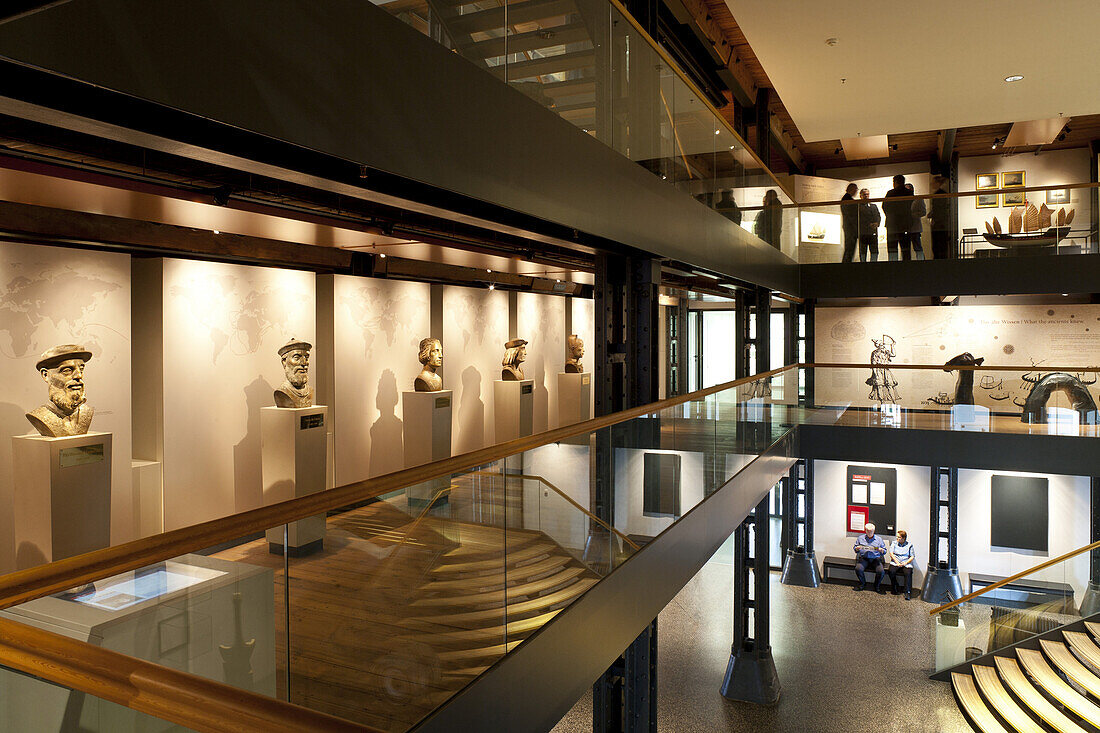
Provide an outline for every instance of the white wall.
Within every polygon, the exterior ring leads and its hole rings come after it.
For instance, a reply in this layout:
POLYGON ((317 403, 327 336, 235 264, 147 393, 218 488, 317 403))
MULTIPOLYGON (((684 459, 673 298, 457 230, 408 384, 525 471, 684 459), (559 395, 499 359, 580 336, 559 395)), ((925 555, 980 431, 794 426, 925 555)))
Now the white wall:
MULTIPOLYGON (((1089 543, 1089 479, 1085 477, 967 469, 959 469, 958 546, 959 569, 964 591, 968 589, 967 573, 976 573, 1009 576, 1089 543), (1046 554, 992 547, 990 543, 991 479, 994 474, 1039 476, 1049 479, 1049 549, 1046 554)), ((820 560, 828 555, 850 557, 857 533, 847 533, 845 523, 847 466, 857 462, 815 460, 814 464, 815 494, 815 551, 820 560)), ((930 488, 930 471, 929 467, 859 462, 859 465, 894 467, 898 470, 897 527, 907 531, 917 550, 917 565, 922 575, 928 561, 930 488)), ((1084 554, 1064 567, 1060 564, 1032 576, 1044 580, 1071 583, 1078 591, 1078 602, 1088 580, 1088 555, 1084 554)))
POLYGON ((111 537, 113 543, 132 540, 136 531, 131 483, 131 331, 130 258, 126 255, 0 242, 0 371, 3 375, 3 392, 0 398, 0 573, 15 570, 12 516, 12 435, 36 434, 24 413, 48 401, 47 388, 34 366, 42 352, 58 344, 79 343, 94 354, 85 371, 87 403, 96 409, 90 430, 113 433, 111 537))
MULTIPOLYGON (((590 452, 587 444, 575 445, 562 443, 542 446, 524 454, 524 474, 543 478, 582 506, 590 509, 590 452)), ((528 482, 524 498, 524 528, 543 530, 566 548, 583 548, 588 526, 587 516, 551 491, 538 495, 535 482, 528 482)))
MULTIPOLYGON (((1042 186, 1090 182, 1090 154, 1087 148, 1045 151, 1038 155, 1026 154, 1009 156, 995 155, 960 158, 958 166, 959 191, 974 191, 976 175, 984 173, 1024 170, 1026 186, 1042 186)), ((995 215, 1006 231, 1011 207, 976 209, 974 197, 959 200, 959 236, 964 228, 976 228, 979 234, 985 232, 985 222, 991 222, 995 215)), ((1056 212, 1060 207, 1077 209, 1072 227, 1088 229, 1091 219, 1090 189, 1076 189, 1070 191, 1070 203, 1066 205, 1050 205, 1056 212)), ((1045 192, 1036 192, 1028 195, 1038 209, 1046 200, 1045 192)), ((984 242, 977 248, 996 248, 984 242)))
POLYGON ((262 505, 260 408, 273 405, 273 390, 285 380, 277 349, 293 336, 315 343, 315 275, 305 272, 198 261, 165 259, 163 264, 164 414, 164 530, 169 530, 251 509, 262 505))
POLYGON ((558 373, 564 371, 566 352, 565 313, 566 301, 564 297, 530 293, 518 293, 517 324, 517 336, 528 340, 527 359, 522 366, 526 378, 534 380, 533 430, 536 434, 558 425, 558 373))
POLYGON ((501 361, 505 352, 504 344, 508 339, 508 293, 453 286, 443 287, 444 311, 444 384, 456 394, 453 409, 453 450, 456 455, 490 445, 494 435, 494 411, 493 382, 500 379, 501 361))
MULTIPOLYGON (((585 355, 582 359, 582 365, 585 371, 592 372, 596 356, 596 348, 594 328, 594 300, 587 298, 573 298, 568 299, 572 308, 571 319, 571 330, 581 338, 585 345, 585 355)), ((590 407, 594 404, 595 390, 593 388, 590 407)))
MULTIPOLYGON (((334 424, 335 450, 335 484, 342 485, 404 468, 401 393, 413 390, 413 382, 423 367, 417 359, 420 339, 430 336, 430 284, 345 276, 336 276, 334 284, 334 340, 335 394, 338 407, 334 424)), ((444 351, 444 364, 450 356, 444 351)), ((453 389, 446 381, 443 387, 453 389)))

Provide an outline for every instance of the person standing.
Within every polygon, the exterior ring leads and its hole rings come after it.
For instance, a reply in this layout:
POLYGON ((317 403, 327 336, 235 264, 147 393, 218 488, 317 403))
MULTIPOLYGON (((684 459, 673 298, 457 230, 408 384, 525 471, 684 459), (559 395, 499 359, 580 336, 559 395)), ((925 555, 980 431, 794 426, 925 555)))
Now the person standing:
POLYGON ((887 561, 890 566, 888 570, 893 594, 898 596, 899 592, 897 580, 899 575, 903 578, 905 600, 910 600, 911 596, 913 570, 915 563, 915 550, 912 543, 907 541, 907 532, 903 530, 898 530, 896 539, 889 547, 887 553, 887 561))
POLYGON ((732 195, 732 190, 725 189, 721 191, 719 200, 714 204, 714 210, 721 214, 735 224, 740 225, 742 220, 742 214, 735 200, 732 195))
POLYGON ((861 262, 866 262, 869 253, 870 261, 875 262, 878 258, 878 228, 881 221, 881 215, 878 207, 870 200, 870 191, 865 188, 860 191, 860 202, 857 209, 859 240, 859 257, 861 262))
MULTIPOLYGON (((951 257, 949 236, 950 228, 951 200, 946 197, 932 199, 928 216, 931 221, 931 239, 932 255, 934 259, 945 259, 951 257)), ((934 194, 946 194, 948 186, 947 178, 943 176, 935 176, 933 180, 934 194)))
POLYGON ((777 192, 773 189, 768 189, 765 194, 763 200, 763 207, 757 214, 754 224, 754 234, 775 248, 781 250, 780 239, 782 224, 782 209, 777 192))
POLYGON ((859 235, 858 226, 858 204, 855 199, 858 189, 856 183, 849 183, 841 200, 842 237, 843 245, 842 263, 849 263, 853 261, 859 235))
MULTIPOLYGON (((907 246, 912 249, 914 259, 925 260, 921 239, 923 220, 926 213, 926 206, 923 199, 914 199, 911 203, 911 219, 907 234, 907 246)), ((908 182, 905 186, 908 196, 915 196, 914 185, 908 182)))
MULTIPOLYGON (((912 215, 910 199, 893 201, 884 201, 882 207, 885 218, 888 256, 891 261, 898 261, 898 253, 900 248, 903 260, 909 260, 908 236, 912 215)), ((899 174, 893 177, 893 188, 886 193, 885 199, 906 197, 911 196, 905 187, 905 176, 899 174)))
POLYGON ((852 590, 859 591, 864 590, 866 581, 864 572, 869 569, 875 573, 875 582, 874 589, 876 593, 882 593, 881 582, 884 570, 883 561, 887 548, 885 542, 875 534, 875 524, 867 523, 864 528, 865 533, 859 536, 853 548, 856 554, 856 563, 855 570, 858 580, 858 585, 852 590))

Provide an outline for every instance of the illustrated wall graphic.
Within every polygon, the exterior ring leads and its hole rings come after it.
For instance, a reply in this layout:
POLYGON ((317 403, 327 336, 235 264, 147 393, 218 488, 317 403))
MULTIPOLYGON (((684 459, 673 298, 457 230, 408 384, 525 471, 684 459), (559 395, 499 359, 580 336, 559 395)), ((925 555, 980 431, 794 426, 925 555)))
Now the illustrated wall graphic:
POLYGON ((848 465, 847 470, 847 514, 845 524, 849 532, 862 532, 862 525, 857 529, 851 529, 852 516, 860 510, 865 510, 869 521, 875 525, 877 533, 890 536, 896 534, 897 512, 897 469, 888 467, 875 467, 855 465, 848 465))
POLYGON ((872 339, 875 347, 870 356, 870 362, 872 366, 871 375, 866 382, 871 388, 868 398, 881 403, 896 404, 899 400, 899 394, 897 390, 897 382, 888 366, 895 356, 895 340, 885 333, 881 339, 872 339))
POLYGON ((1048 548, 1048 478, 994 474, 991 478, 991 504, 990 545, 997 547, 1046 552, 1048 548))

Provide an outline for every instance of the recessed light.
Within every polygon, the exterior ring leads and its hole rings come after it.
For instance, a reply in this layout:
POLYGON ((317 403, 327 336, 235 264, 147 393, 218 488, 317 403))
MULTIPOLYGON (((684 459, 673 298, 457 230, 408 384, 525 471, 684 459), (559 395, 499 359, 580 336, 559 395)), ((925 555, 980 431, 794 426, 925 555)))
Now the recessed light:
POLYGON ((1010 83, 1020 81, 1025 77, 1022 75, 1017 74, 1015 75, 1010 75, 1005 77, 1003 81, 1010 83))
POLYGON ((720 134, 720 130, 715 130, 714 133, 715 135, 719 135, 720 134))
POLYGON ((379 256, 381 259, 385 259, 386 258, 386 254, 382 253, 380 253, 379 256))
POLYGON ((495 285, 494 283, 490 283, 488 286, 488 290, 493 291, 495 290, 495 285))
POLYGON ((213 234, 217 235, 220 234, 220 231, 215 229, 214 231, 213 229, 213 234))

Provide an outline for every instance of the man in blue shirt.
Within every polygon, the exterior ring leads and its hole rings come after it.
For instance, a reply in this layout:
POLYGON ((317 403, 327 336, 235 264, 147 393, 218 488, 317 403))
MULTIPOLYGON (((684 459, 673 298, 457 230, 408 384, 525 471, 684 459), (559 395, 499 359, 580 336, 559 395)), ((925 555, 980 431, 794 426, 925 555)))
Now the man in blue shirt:
POLYGON ((875 583, 874 588, 877 593, 883 593, 881 582, 884 571, 883 559, 887 549, 885 542, 879 537, 875 535, 875 525, 868 522, 865 526, 865 533, 859 536, 854 546, 857 561, 855 569, 859 584, 853 589, 856 591, 863 591, 865 586, 865 570, 870 569, 875 572, 875 583))

